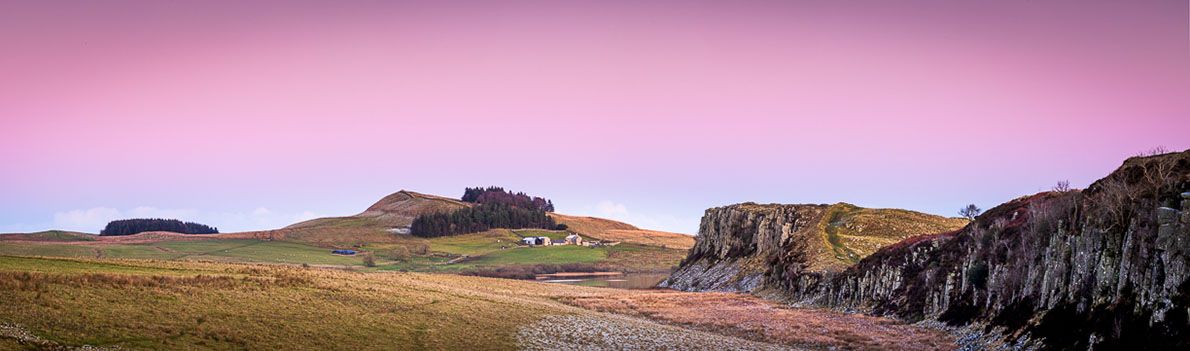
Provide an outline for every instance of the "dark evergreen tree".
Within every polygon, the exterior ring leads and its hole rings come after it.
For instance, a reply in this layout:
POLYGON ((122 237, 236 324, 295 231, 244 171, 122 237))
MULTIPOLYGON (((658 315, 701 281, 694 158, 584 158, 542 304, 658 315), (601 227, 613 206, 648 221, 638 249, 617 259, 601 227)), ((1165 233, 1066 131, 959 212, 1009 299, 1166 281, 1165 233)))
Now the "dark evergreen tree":
POLYGON ((483 204, 496 204, 548 212, 554 212, 554 207, 551 200, 539 197, 530 196, 522 192, 513 193, 500 187, 491 186, 486 188, 479 187, 471 188, 467 187, 461 200, 467 202, 483 204))
POLYGON ((556 225, 552 218, 547 215, 545 211, 528 209, 497 204, 481 204, 474 207, 462 209, 447 213, 439 213, 422 215, 415 218, 411 226, 411 233, 416 236, 423 237, 435 237, 480 232, 495 228, 531 228, 554 229, 556 225))
POLYGON ((128 235, 150 231, 165 231, 186 234, 215 234, 219 232, 216 228, 205 225, 191 222, 185 222, 174 219, 131 219, 110 221, 100 233, 101 236, 109 236, 128 235))

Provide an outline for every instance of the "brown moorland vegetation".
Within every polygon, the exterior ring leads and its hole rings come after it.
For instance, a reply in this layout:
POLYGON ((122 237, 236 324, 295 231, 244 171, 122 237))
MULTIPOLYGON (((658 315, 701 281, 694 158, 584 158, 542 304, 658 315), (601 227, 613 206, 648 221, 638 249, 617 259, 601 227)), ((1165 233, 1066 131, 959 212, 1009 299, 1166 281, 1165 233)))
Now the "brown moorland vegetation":
POLYGON ((674 333, 703 337, 709 331, 727 341, 742 337, 769 342, 860 350, 885 341, 890 348, 944 345, 950 340, 944 335, 883 319, 822 311, 785 308, 744 295, 726 294, 695 294, 607 289, 452 275, 409 273, 369 273, 288 266, 169 261, 64 259, 0 256, 0 346, 24 348, 58 348, 88 345, 129 349, 279 349, 302 350, 352 349, 518 349, 518 333, 540 321, 561 316, 576 316, 595 321, 631 321, 645 330, 664 329, 674 333), (847 324, 862 326, 846 333, 840 327, 847 324), (814 330, 827 330, 825 337, 810 337, 814 330), (759 320, 777 321, 761 328, 759 320))
POLYGON ((640 316, 706 331, 749 339, 815 349, 884 350, 949 350, 955 347, 954 338, 943 331, 918 328, 885 318, 843 313, 822 309, 803 309, 787 308, 751 295, 735 293, 695 293, 668 291, 645 291, 615 294, 577 297, 565 301, 592 310, 640 316))

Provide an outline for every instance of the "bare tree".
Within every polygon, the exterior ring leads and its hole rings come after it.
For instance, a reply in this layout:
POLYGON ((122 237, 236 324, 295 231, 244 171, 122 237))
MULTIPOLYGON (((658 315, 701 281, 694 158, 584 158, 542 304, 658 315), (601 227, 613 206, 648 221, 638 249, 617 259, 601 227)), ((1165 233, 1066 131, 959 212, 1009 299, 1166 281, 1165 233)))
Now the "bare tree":
POLYGON ((1155 156, 1165 154, 1171 152, 1164 146, 1157 146, 1151 149, 1138 153, 1134 156, 1139 157, 1144 157, 1155 156))
POLYGON ((959 215, 970 220, 974 220, 982 211, 980 208, 973 204, 970 204, 964 207, 959 210, 959 215))
POLYGON ((1177 192, 1176 186, 1178 175, 1175 171, 1175 163, 1166 161, 1157 160, 1148 164, 1143 168, 1142 181, 1147 191, 1152 192, 1152 199, 1155 206, 1161 206, 1160 201, 1162 194, 1166 192, 1177 192))
POLYGON ((1070 184, 1068 180, 1062 180, 1064 181, 1059 181, 1052 189, 1053 191, 1058 192, 1067 192, 1071 191, 1071 189, 1070 184))

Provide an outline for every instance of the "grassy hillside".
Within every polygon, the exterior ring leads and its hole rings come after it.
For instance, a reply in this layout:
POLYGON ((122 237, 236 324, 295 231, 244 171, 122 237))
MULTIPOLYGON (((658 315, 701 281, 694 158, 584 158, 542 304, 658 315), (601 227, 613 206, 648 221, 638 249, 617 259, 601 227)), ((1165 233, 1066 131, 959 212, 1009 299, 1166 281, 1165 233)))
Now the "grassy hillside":
POLYGON ((810 309, 792 309, 742 294, 705 294, 607 289, 466 276, 411 273, 368 273, 290 266, 164 261, 29 258, 0 256, 0 343, 0 350, 68 349, 88 345, 89 349, 154 350, 202 349, 219 350, 459 350, 582 349, 635 345, 644 349, 779 349, 773 342, 815 349, 942 349, 954 347, 944 333, 902 324, 891 320, 810 309))
POLYGON ((827 207, 818 227, 831 256, 822 261, 812 263, 817 267, 825 267, 842 268, 850 265, 886 246, 893 244, 911 236, 938 233, 956 230, 967 224, 968 220, 961 218, 950 218, 899 209, 877 209, 863 208, 845 203, 839 203, 827 207))
POLYGON ((693 246, 695 241, 693 236, 681 234, 641 229, 626 223, 592 217, 574 216, 552 213, 550 215, 558 224, 566 224, 570 230, 589 238, 606 241, 613 241, 671 248, 688 249, 693 246))
POLYGON ((96 235, 77 232, 56 230, 50 230, 41 232, 27 233, 22 233, 4 234, 0 235, 0 241, 27 241, 50 242, 63 242, 86 241, 92 241, 96 240, 96 235))
POLYGON ((402 260, 391 252, 410 250, 401 245, 379 245, 366 247, 377 251, 386 261, 381 263, 380 269, 430 272, 489 273, 498 276, 521 277, 535 273, 552 273, 558 271, 616 271, 639 272, 667 272, 685 256, 685 250, 625 243, 613 246, 591 247, 569 245, 565 246, 524 247, 515 245, 523 236, 561 236, 562 232, 536 230, 519 230, 496 229, 481 233, 424 239, 426 254, 409 256, 402 260))
POLYGON ((403 227, 408 227, 416 217, 423 214, 447 212, 471 206, 472 205, 455 199, 403 190, 383 198, 361 213, 353 216, 343 217, 321 218, 302 222, 288 226, 287 229, 294 229, 325 226, 365 225, 388 228, 403 227))
POLYGON ((0 254, 56 257, 126 258, 172 260, 277 263, 364 267, 364 253, 373 255, 376 266, 366 269, 490 274, 513 277, 523 277, 538 273, 603 270, 641 272, 666 272, 680 261, 693 239, 685 235, 641 230, 624 223, 595 218, 552 215, 573 225, 574 230, 589 239, 624 242, 623 246, 603 247, 571 247, 559 246, 526 248, 516 245, 523 236, 548 236, 559 241, 567 235, 566 231, 496 229, 481 233, 426 239, 396 232, 421 214, 457 210, 471 205, 457 200, 403 190, 385 197, 358 215, 315 219, 275 230, 207 235, 186 235, 162 232, 149 232, 126 236, 99 237, 80 233, 54 231, 0 236, 0 254), (331 249, 352 249, 362 253, 358 257, 330 255, 331 249))

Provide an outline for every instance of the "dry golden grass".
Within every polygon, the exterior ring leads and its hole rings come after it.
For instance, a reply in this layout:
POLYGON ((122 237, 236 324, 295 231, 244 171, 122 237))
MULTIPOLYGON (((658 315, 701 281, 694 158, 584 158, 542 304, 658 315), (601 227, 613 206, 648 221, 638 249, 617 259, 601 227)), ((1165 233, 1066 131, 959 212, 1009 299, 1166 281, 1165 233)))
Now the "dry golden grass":
POLYGON ((817 227, 822 236, 826 251, 811 262, 811 270, 840 270, 852 264, 884 247, 913 236, 934 234, 956 230, 967 224, 968 220, 961 218, 951 218, 900 209, 877 209, 863 208, 845 203, 838 203, 827 207, 817 227))
POLYGON ((600 235, 609 230, 638 230, 641 229, 626 223, 599 218, 580 216, 572 216, 555 213, 550 213, 549 216, 554 219, 556 223, 562 224, 566 224, 570 230, 580 234, 602 240, 600 235))
POLYGON ((637 230, 609 229, 601 233, 600 240, 613 241, 628 243, 633 243, 645 245, 686 250, 694 246, 695 240, 693 236, 676 233, 647 230, 637 230))
POLYGON ((0 257, 0 318, 0 322, 20 325, 55 343, 70 346, 84 345, 119 346, 134 349, 486 349, 514 349, 516 329, 546 315, 582 312, 545 298, 560 289, 582 294, 582 288, 520 281, 456 276, 390 273, 359 273, 289 267, 183 262, 64 260, 0 257))
MULTIPOLYGON (((747 295, 681 293, 593 288, 502 279, 414 273, 367 273, 286 266, 166 261, 23 258, 0 255, 0 325, 16 325, 55 346, 116 346, 126 349, 271 349, 304 350, 351 349, 515 350, 517 332, 547 316, 576 314, 598 319, 613 318, 606 312, 642 317, 662 323, 764 341, 861 349, 878 344, 894 348, 933 348, 949 341, 943 336, 883 319, 813 310, 788 309, 747 295)), ((18 340, 0 334, 0 346, 22 343, 18 340)))
POLYGON ((687 249, 693 246, 694 242, 693 236, 683 234, 641 229, 626 223, 605 219, 593 217, 562 215, 564 214, 551 213, 550 215, 558 224, 567 224, 569 230, 597 240, 614 241, 672 248, 687 249))

